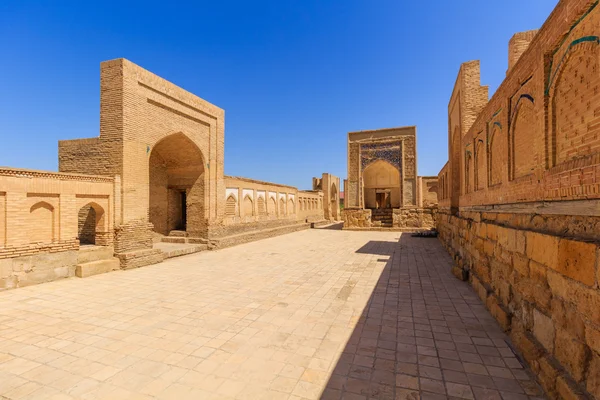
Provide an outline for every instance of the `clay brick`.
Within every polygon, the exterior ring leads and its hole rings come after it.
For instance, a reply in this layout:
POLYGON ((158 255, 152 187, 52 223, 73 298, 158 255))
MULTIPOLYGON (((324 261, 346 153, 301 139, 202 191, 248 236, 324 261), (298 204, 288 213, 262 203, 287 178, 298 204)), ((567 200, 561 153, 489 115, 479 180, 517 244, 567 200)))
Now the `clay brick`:
POLYGON ((554 353, 556 358, 576 381, 582 381, 585 377, 585 372, 590 354, 587 346, 565 330, 560 328, 556 330, 555 348, 554 353))
POLYGON ((575 280, 583 283, 589 286, 594 286, 595 282, 595 277, 596 253, 597 247, 595 244, 565 239, 561 239, 558 248, 558 262, 548 266, 558 272, 575 280))
POLYGON ((535 261, 552 268, 557 263, 558 255, 558 247, 559 239, 553 236, 541 234, 534 232, 527 232, 526 237, 526 242, 527 256, 535 261))

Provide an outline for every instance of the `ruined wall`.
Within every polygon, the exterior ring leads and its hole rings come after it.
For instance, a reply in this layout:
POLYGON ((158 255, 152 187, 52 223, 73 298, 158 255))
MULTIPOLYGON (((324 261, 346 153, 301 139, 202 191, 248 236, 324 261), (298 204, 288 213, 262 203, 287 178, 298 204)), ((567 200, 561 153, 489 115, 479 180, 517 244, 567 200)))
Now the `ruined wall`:
POLYGON ((0 168, 0 260, 0 290, 50 281, 60 278, 74 275, 81 234, 89 241, 93 240, 96 245, 110 246, 113 241, 113 223, 115 216, 114 210, 119 204, 114 195, 119 189, 119 178, 5 168, 0 168), (85 215, 84 221, 88 225, 82 225, 80 214, 85 215), (94 208, 93 219, 90 219, 90 208, 94 208))
POLYGON ((468 62, 461 67, 449 106, 449 161, 439 173, 440 211, 436 220, 441 239, 457 262, 454 272, 459 277, 468 279, 497 320, 506 330, 537 376, 550 398, 576 398, 585 394, 600 400, 600 294, 599 290, 600 192, 600 12, 598 1, 562 0, 535 36, 530 31, 515 37, 523 43, 511 42, 511 65, 506 78, 488 103, 481 95, 478 62, 468 62))

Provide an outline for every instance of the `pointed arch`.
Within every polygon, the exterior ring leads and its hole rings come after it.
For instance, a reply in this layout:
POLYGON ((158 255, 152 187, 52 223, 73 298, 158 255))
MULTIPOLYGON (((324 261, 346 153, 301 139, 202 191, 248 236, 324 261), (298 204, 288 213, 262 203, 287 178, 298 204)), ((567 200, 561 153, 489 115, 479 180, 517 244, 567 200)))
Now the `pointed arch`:
POLYGON ((283 197, 281 197, 279 203, 280 203, 279 212, 280 217, 282 217, 286 215, 286 205, 285 201, 283 197))
POLYGON ((265 202, 264 197, 260 196, 257 201, 258 215, 260 217, 262 217, 266 215, 266 206, 265 202))
POLYGON ((227 197, 226 201, 225 210, 225 216, 229 217, 233 217, 237 215, 237 199, 231 194, 227 197))
POLYGON ((78 236, 81 244, 97 244, 97 233, 102 233, 107 231, 105 224, 105 212, 102 206, 101 206, 95 202, 90 202, 80 208, 78 215, 78 236))
POLYGON ((475 177, 475 184, 474 186, 475 190, 481 190, 485 188, 486 180, 486 162, 485 147, 484 143, 482 139, 476 139, 475 150, 475 165, 474 169, 475 177))
POLYGON ((249 195, 245 195, 243 201, 243 215, 246 216, 254 216, 254 205, 252 200, 249 195))
POLYGON ((551 132, 549 139, 550 143, 549 166, 559 165, 564 162, 594 154, 598 152, 600 147, 600 86, 598 79, 600 72, 600 38, 596 36, 588 36, 572 41, 557 66, 550 84, 551 132))
POLYGON ((511 123, 509 131, 510 137, 509 152, 510 156, 509 167, 510 178, 513 179, 530 174, 540 162, 539 155, 539 150, 542 146, 541 135, 538 128, 534 99, 530 94, 521 94, 515 103, 514 110, 511 115, 511 123))
POLYGON ((205 159, 199 147, 185 133, 177 132, 166 136, 160 140, 152 147, 149 158, 149 220, 153 224, 155 232, 166 235, 172 230, 185 230, 194 235, 205 237, 208 222, 205 213, 205 159))
POLYGON ((31 206, 29 214, 28 233, 29 243, 52 243, 55 239, 54 235, 55 221, 55 209, 52 205, 45 201, 40 201, 31 206))

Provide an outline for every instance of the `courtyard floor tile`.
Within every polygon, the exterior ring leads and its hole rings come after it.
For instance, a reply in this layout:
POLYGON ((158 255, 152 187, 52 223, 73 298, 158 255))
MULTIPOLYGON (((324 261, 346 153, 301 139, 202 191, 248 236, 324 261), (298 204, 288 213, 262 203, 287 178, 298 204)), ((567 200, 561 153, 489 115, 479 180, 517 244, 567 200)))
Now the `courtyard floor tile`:
POLYGON ((512 351, 509 341, 469 285, 450 275, 451 260, 436 238, 417 238, 395 232, 354 232, 324 229, 312 229, 230 248, 171 259, 161 264, 81 279, 74 278, 0 293, 0 399, 316 399, 524 399, 544 396, 529 373, 512 351))

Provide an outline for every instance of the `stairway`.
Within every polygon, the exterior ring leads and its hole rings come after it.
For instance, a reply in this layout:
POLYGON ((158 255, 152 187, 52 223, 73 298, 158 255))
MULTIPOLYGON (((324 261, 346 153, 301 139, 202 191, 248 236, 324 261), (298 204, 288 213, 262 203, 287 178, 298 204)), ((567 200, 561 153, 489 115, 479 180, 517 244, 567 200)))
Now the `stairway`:
POLYGON ((375 226, 388 227, 392 228, 393 224, 393 213, 392 208, 388 208, 384 209, 372 209, 372 215, 371 219, 375 226))
POLYGON ((77 264, 75 271, 75 276, 82 278, 111 271, 120 269, 120 262, 118 258, 113 257, 114 249, 111 247, 103 246, 85 245, 80 247, 77 264))
POLYGON ((191 254, 207 250, 209 246, 207 240, 203 238, 198 238, 190 237, 186 231, 174 230, 169 232, 169 236, 162 236, 159 243, 154 243, 153 248, 161 250, 166 258, 178 257, 179 256, 191 254))

